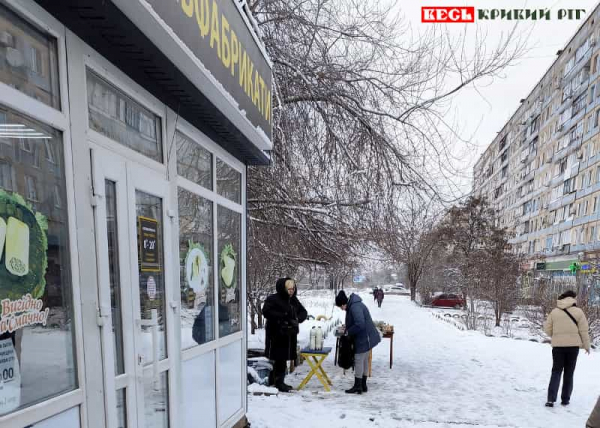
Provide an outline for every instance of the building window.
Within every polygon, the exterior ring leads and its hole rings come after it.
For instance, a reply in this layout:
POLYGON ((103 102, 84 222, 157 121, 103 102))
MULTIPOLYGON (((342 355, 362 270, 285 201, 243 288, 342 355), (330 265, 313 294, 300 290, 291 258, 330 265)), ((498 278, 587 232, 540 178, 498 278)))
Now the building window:
POLYGON ((179 132, 176 133, 177 151, 177 170, 179 175, 210 190, 213 190, 213 179, 212 154, 201 146, 179 132))
POLYGON ((560 164, 559 174, 563 174, 566 171, 567 167, 567 159, 563 159, 560 164))
POLYGON ((241 313, 241 272, 240 268, 242 259, 241 242, 241 214, 218 205, 217 212, 218 259, 219 297, 218 317, 219 321, 219 337, 223 337, 241 330, 242 326, 241 313))
MULTIPOLYGON (((3 306, 0 316, 0 345, 3 375, 12 378, 9 383, 5 377, 0 409, 0 415, 23 409, 77 388, 77 373, 75 360, 70 265, 68 214, 66 206, 56 207, 53 199, 57 187, 62 194, 66 193, 65 171, 60 169, 35 168, 30 159, 20 155, 21 150, 11 150, 3 143, 0 147, 0 165, 9 165, 10 169, 0 168, 3 191, 0 195, 0 227, 4 232, 0 240, 2 259, 0 266, 0 296, 3 306)), ((3 142, 10 142, 15 147, 19 147, 24 134, 37 133, 36 139, 26 136, 34 151, 42 150, 46 139, 55 145, 56 158, 63 158, 62 133, 0 105, 2 122, 0 126, 3 142)))
POLYGON ((55 186, 54 189, 54 195, 53 193, 54 201, 54 206, 59 209, 62 208, 63 204, 62 203, 62 197, 60 193, 60 190, 58 186, 55 186))
POLYGON ((26 197, 29 201, 33 202, 37 202, 38 201, 36 180, 34 177, 26 175, 25 177, 26 189, 26 197))
POLYGON ((215 339, 215 321, 213 268, 214 264, 213 236, 213 203, 189 191, 178 188, 179 222, 180 286, 181 294, 181 345, 183 350, 198 344, 206 343, 215 339))
POLYGON ((54 153, 53 144, 51 141, 45 140, 44 139, 44 143, 46 160, 52 164, 56 164, 56 160, 54 153))
POLYGON ((217 190, 218 194, 236 203, 241 203, 241 173, 231 167, 221 160, 217 158, 217 190))
POLYGON ((575 178, 570 178, 564 182, 563 189, 563 195, 565 195, 574 191, 575 191, 575 178))
POLYGON ((89 122, 90 128, 121 144, 158 162, 163 162, 161 118, 145 108, 118 89, 88 69, 87 74, 87 87, 89 122))
POLYGON ((0 188, 6 191, 12 191, 13 189, 12 165, 8 162, 4 160, 0 160, 0 188))
POLYGON ((29 50, 29 54, 30 67, 31 71, 39 76, 43 76, 43 65, 41 56, 41 52, 34 46, 30 46, 29 50))
POLYGON ((0 80, 10 86, 41 102, 59 110, 60 104, 57 54, 57 43, 55 39, 42 32, 5 6, 0 4, 0 72, 0 80))

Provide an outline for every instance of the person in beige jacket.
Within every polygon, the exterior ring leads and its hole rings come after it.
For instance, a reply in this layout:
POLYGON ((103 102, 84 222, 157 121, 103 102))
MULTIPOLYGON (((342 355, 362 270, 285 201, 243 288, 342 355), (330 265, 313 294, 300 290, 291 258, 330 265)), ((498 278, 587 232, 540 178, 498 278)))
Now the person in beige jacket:
POLYGON ((544 330, 551 339, 553 362, 552 372, 548 390, 546 406, 552 408, 557 398, 561 377, 564 371, 561 404, 565 406, 569 404, 573 386, 573 377, 580 348, 584 348, 589 355, 590 347, 589 326, 584 312, 576 306, 576 292, 569 290, 558 297, 557 307, 550 312, 544 325, 544 330))

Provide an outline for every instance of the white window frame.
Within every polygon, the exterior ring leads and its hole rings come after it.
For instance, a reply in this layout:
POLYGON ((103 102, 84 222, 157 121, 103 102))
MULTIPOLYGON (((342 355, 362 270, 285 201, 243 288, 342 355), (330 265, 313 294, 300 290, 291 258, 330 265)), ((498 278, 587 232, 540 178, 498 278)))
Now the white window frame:
POLYGON ((144 155, 126 146, 122 143, 112 139, 94 130, 89 127, 89 116, 87 94, 85 98, 85 124, 88 140, 124 157, 165 175, 168 156, 167 127, 167 119, 166 106, 126 75, 88 46, 82 43, 80 47, 83 51, 83 71, 86 84, 87 84, 87 70, 90 70, 137 103, 160 118, 161 122, 161 140, 163 163, 159 162, 144 155))
MULTIPOLYGON (((169 126, 168 111, 166 106, 97 52, 67 29, 67 47, 69 51, 69 72, 71 91, 86 94, 81 97, 72 97, 71 102, 73 106, 73 122, 78 124, 77 132, 84 134, 82 144, 86 151, 95 146, 108 151, 128 162, 155 172, 157 177, 169 181, 167 164, 169 159, 167 132, 169 126), (87 75, 88 69, 107 81, 124 94, 160 118, 161 122, 160 132, 163 157, 162 163, 148 157, 90 128, 89 121, 87 91, 87 75)), ((169 426, 180 427, 181 412, 179 407, 180 399, 180 384, 181 360, 179 356, 178 340, 179 330, 179 294, 173 299, 180 289, 174 285, 180 282, 172 282, 173 277, 165 277, 165 292, 172 298, 166 302, 167 316, 167 353, 169 357, 158 364, 169 364, 168 390, 169 426), (172 314, 169 307, 178 312, 172 314)), ((87 374, 97 393, 93 401, 96 406, 89 411, 88 419, 89 425, 100 426, 99 420, 105 420, 104 373, 94 374, 89 367, 87 374), (96 412, 98 420, 91 412, 96 412)), ((165 231, 165 266, 173 275, 179 272, 172 263, 178 252, 168 255, 166 249, 178 240, 178 235, 172 230, 168 237, 165 231)), ((169 221, 176 215, 172 207, 172 195, 168 194, 163 200, 165 216, 164 222, 169 221)), ((90 162, 89 153, 83 154, 80 148, 79 157, 81 162, 90 162)), ((100 342, 99 330, 94 332, 100 342)), ((98 290, 97 280, 93 286, 98 290)))
POLYGON ((71 283, 71 302, 73 313, 73 336, 74 356, 77 362, 75 375, 78 387, 71 391, 0 417, 0 425, 4 428, 14 428, 32 425, 73 408, 78 408, 81 427, 86 428, 85 376, 84 371, 85 361, 83 351, 82 320, 80 301, 80 287, 79 260, 77 248, 77 230, 75 216, 74 188, 70 115, 67 93, 68 93, 66 54, 66 31, 63 25, 32 0, 6 0, 5 5, 56 39, 60 101, 59 110, 47 105, 0 81, 0 98, 6 107, 58 130, 62 133, 66 190, 66 201, 68 212, 69 247, 71 283))
MULTIPOLYGON (((173 358, 169 380, 169 416, 171 426, 176 427, 181 425, 180 396, 182 377, 182 362, 214 350, 216 383, 215 390, 215 415, 219 426, 228 426, 240 419, 247 408, 246 385, 246 342, 244 338, 247 332, 246 283, 246 207, 246 169, 245 165, 167 107, 105 59, 67 30, 67 44, 70 52, 69 59, 70 83, 74 89, 87 93, 85 80, 88 68, 109 82, 144 107, 161 118, 163 163, 158 162, 89 128, 87 96, 72 98, 74 122, 80 128, 84 128, 86 142, 106 149, 127 160, 148 168, 168 179, 170 188, 169 199, 164 201, 174 226, 171 242, 165 242, 165 246, 171 245, 171 254, 165 254, 165 263, 179 267, 177 188, 180 187, 213 202, 214 255, 218 254, 217 205, 241 214, 241 249, 240 253, 241 271, 241 330, 223 338, 218 338, 218 323, 214 323, 216 332, 214 341, 182 351, 180 340, 180 313, 179 269, 171 269, 170 287, 165 290, 170 293, 176 312, 168 324, 168 354, 173 358), (239 410, 227 421, 219 420, 219 370, 220 348, 239 341, 242 351, 240 364, 242 401, 239 410), (177 175, 177 164, 175 130, 180 132, 212 153, 213 189, 210 190, 177 175), (216 194, 216 163, 217 157, 241 173, 241 203, 236 203, 216 194)), ((218 275, 215 273, 213 287, 218 291, 218 275)), ((216 273, 218 260, 215 255, 213 268, 216 273)), ((218 293, 215 293, 215 307, 218 308, 218 293)), ((88 417, 91 425, 93 418, 91 410, 88 417)), ((92 410, 104 413, 104 408, 92 410)), ((95 383, 94 388, 104 388, 95 383)), ((80 154, 80 161, 84 161, 80 154)))
MULTIPOLYGON (((177 188, 182 188, 213 203, 213 212, 213 272, 218 272, 218 205, 240 214, 241 218, 241 288, 240 292, 241 306, 241 319, 247 320, 246 281, 246 212, 246 170, 245 165, 184 119, 177 116, 175 112, 169 110, 171 118, 168 134, 172 135, 175 130, 207 150, 212 154, 212 189, 208 189, 177 174, 177 159, 176 152, 171 153, 169 167, 170 177, 174 177, 171 194, 173 198, 172 207, 178 207, 177 198, 177 188), (241 203, 236 203, 222 196, 217 193, 217 158, 241 174, 241 203)), ((243 415, 247 407, 247 388, 245 355, 247 351, 247 345, 244 339, 247 333, 247 323, 242 321, 241 331, 219 338, 218 321, 214 323, 215 329, 215 339, 207 343, 183 350, 178 343, 182 363, 196 358, 210 352, 214 352, 215 364, 215 397, 217 426, 228 426, 238 421, 243 415), (241 340, 242 356, 241 378, 242 404, 241 409, 226 421, 220 420, 219 415, 219 368, 220 350, 224 347, 241 340)), ((215 273, 213 280, 215 316, 218 317, 219 292, 218 294, 219 276, 215 273)), ((174 242, 173 253, 176 259, 172 262, 179 264, 179 253, 178 242, 174 242)), ((179 271, 174 279, 176 285, 180 283, 179 271)), ((178 212, 174 224, 179 224, 178 212)), ((176 328, 181 328, 178 316, 176 328)), ((180 297, 178 293, 176 301, 180 302, 180 297)), ((176 335, 180 341, 180 330, 176 335)))

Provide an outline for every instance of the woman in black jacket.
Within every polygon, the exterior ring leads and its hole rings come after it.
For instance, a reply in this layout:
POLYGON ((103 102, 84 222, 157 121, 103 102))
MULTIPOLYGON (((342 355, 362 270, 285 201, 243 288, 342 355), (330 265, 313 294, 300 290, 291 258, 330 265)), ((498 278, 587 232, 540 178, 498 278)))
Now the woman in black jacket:
POLYGON ((307 312, 296 296, 297 292, 294 280, 290 278, 279 278, 276 284, 276 293, 269 296, 265 301, 262 312, 266 320, 265 356, 274 361, 274 374, 275 386, 282 392, 288 392, 294 388, 284 383, 287 360, 295 360, 297 356, 297 336, 299 332, 299 324, 306 320, 307 312))

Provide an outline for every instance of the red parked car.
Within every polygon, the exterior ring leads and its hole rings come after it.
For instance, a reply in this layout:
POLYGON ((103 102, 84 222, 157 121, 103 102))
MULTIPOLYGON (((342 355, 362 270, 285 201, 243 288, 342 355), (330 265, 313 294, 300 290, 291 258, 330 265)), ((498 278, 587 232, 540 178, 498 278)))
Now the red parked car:
POLYGON ((434 298, 432 302, 432 306, 443 307, 450 307, 454 308, 459 309, 465 306, 465 302, 463 298, 455 294, 440 294, 434 298))

